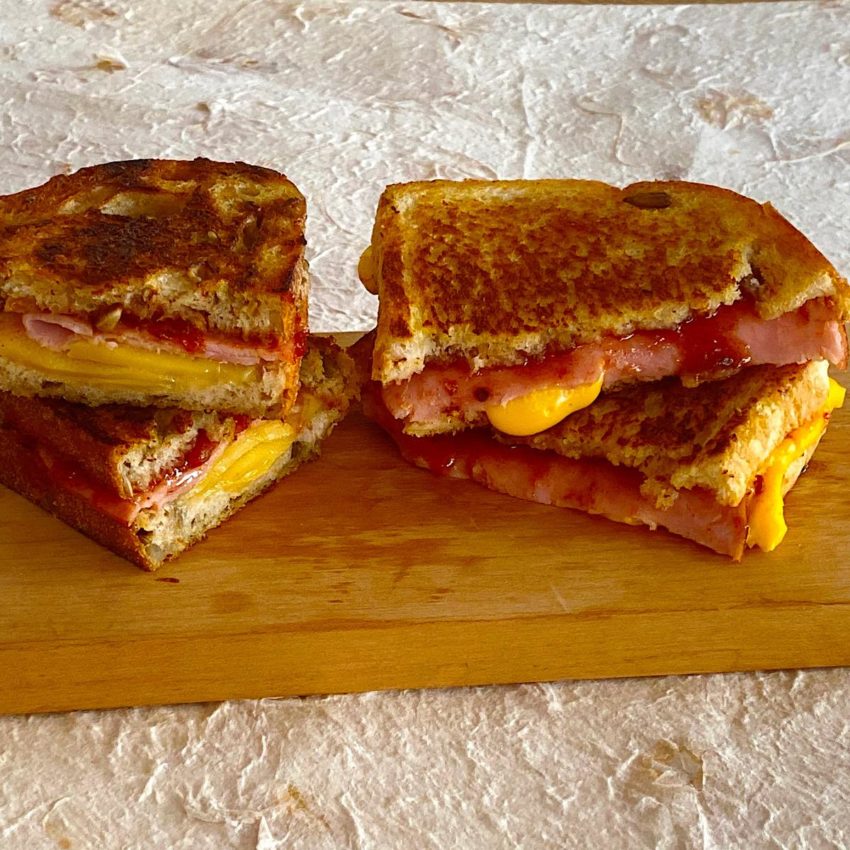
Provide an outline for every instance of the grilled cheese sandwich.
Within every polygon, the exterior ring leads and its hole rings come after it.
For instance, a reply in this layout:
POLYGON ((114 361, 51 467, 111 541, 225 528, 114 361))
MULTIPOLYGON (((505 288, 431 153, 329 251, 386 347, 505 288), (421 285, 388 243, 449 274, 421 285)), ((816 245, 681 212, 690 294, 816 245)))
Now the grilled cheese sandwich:
POLYGON ((502 423, 510 430, 552 427, 561 408, 565 416, 596 400, 595 383, 602 377, 601 391, 675 375, 690 386, 760 364, 780 365, 818 359, 846 366, 847 341, 843 323, 850 315, 850 287, 813 245, 774 209, 720 188, 683 182, 640 183, 621 189, 593 181, 545 180, 541 181, 436 181, 389 186, 380 199, 371 241, 360 263, 361 279, 380 297, 372 376, 381 385, 384 403, 408 434, 420 436, 502 423), (543 417, 530 413, 546 407, 543 417))

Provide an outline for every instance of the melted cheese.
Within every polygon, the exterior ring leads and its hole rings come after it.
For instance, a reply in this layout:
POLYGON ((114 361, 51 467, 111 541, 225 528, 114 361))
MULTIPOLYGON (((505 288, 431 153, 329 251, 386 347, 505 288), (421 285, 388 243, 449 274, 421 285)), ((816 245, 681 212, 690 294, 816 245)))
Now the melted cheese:
POLYGON ((112 346, 82 338, 74 338, 65 350, 58 351, 42 346, 27 335, 17 315, 0 313, 0 356, 19 366, 35 370, 46 379, 66 383, 77 383, 104 390, 135 390, 153 393, 188 391, 228 383, 238 385, 248 384, 258 379, 258 367, 221 363, 202 357, 143 349, 120 345, 112 346))
POLYGON ((364 251, 359 260, 358 265, 358 275, 365 289, 373 294, 378 294, 378 290, 376 278, 376 272, 373 259, 373 250, 371 246, 364 251))
POLYGON ((505 403, 488 407, 486 411, 489 420, 493 427, 506 434, 514 436, 527 436, 539 433, 553 426, 574 412, 591 404, 598 396, 601 391, 604 375, 600 375, 596 382, 572 388, 553 387, 536 390, 505 403))
POLYGON ((826 428, 830 411, 843 405, 846 390, 830 378, 829 394, 823 412, 812 421, 794 431, 774 450, 761 477, 761 489, 753 498, 748 518, 749 526, 746 544, 751 547, 757 546, 764 551, 772 551, 781 543, 787 531, 784 515, 783 493, 785 478, 790 467, 818 442, 826 428))
POLYGON ((290 449, 295 437, 295 429, 290 425, 277 420, 262 420, 255 422, 244 431, 228 446, 203 479, 192 489, 190 498, 194 500, 205 496, 216 490, 224 492, 231 496, 238 495, 259 479, 267 474, 282 456, 290 449))
POLYGON ((829 385, 829 389, 826 410, 828 412, 842 407, 845 401, 846 391, 836 380, 830 378, 829 385))

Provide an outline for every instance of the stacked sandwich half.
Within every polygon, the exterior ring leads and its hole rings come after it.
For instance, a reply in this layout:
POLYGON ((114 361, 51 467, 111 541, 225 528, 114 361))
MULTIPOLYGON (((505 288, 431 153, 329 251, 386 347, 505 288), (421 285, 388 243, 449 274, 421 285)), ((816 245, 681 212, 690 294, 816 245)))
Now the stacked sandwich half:
POLYGON ((308 279, 304 254, 305 201, 294 185, 279 173, 250 165, 194 161, 133 161, 92 167, 0 200, 0 481, 144 568, 155 570, 317 451, 318 445, 345 413, 356 388, 350 359, 333 345, 307 336, 308 279))
POLYGON ((585 510, 627 523, 661 526, 738 559, 749 545, 771 551, 784 537, 783 498, 805 466, 845 393, 828 375, 828 364, 846 367, 850 288, 818 250, 774 209, 720 188, 679 182, 642 183, 620 189, 596 181, 418 182, 388 187, 380 201, 370 247, 361 261, 361 279, 380 299, 366 411, 390 432, 409 461, 439 473, 470 478, 509 495, 585 510))

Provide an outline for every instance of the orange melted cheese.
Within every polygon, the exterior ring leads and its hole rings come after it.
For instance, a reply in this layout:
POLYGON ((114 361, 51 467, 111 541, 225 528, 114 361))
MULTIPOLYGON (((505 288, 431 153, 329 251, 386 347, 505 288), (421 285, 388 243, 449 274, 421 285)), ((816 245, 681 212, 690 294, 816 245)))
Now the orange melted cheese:
POLYGON ((829 412, 844 405, 845 389, 830 378, 830 387, 827 401, 822 414, 794 431, 773 451, 762 475, 762 487, 753 499, 750 509, 747 542, 748 547, 757 546, 764 551, 772 551, 781 543, 787 531, 787 525, 784 518, 783 488, 786 475, 790 467, 818 442, 827 426, 829 412))
POLYGON ((486 411, 489 420, 493 427, 506 434, 514 436, 530 436, 546 430, 561 421, 572 413, 589 405, 599 396, 605 374, 601 374, 595 382, 571 388, 551 387, 536 390, 501 404, 491 405, 486 411))
POLYGON ((247 490, 253 483, 267 474, 290 448, 296 436, 294 428, 290 424, 275 420, 260 420, 253 423, 230 444, 206 475, 191 492, 191 499, 199 499, 217 490, 235 496, 247 490))

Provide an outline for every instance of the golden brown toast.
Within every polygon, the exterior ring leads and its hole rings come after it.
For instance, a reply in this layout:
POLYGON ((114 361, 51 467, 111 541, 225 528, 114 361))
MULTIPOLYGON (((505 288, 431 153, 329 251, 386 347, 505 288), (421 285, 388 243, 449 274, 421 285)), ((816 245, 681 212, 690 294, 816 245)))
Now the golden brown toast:
POLYGON ((611 335, 621 338, 639 329, 668 329, 746 297, 752 298, 759 316, 768 320, 819 297, 832 299, 838 321, 850 317, 850 287, 823 255, 772 207, 718 187, 682 182, 643 182, 622 189, 599 182, 579 180, 436 182, 391 185, 379 201, 369 254, 360 265, 364 279, 381 297, 372 377, 384 383, 408 379, 428 362, 463 358, 473 367, 517 364, 551 350, 564 350, 611 335))
POLYGON ((305 200, 296 187, 282 174, 256 166, 197 159, 192 161, 142 160, 96 165, 0 199, 0 310, 6 314, 47 314, 80 318, 99 330, 166 321, 172 339, 187 333, 275 350, 279 356, 268 360, 237 399, 222 386, 203 392, 121 392, 83 385, 63 387, 27 364, 1 357, 2 387, 19 393, 58 396, 89 404, 120 403, 242 410, 253 415, 285 413, 295 397, 301 342, 307 327, 308 276, 304 253, 305 200))
POLYGON ((829 392, 828 364, 823 360, 781 367, 755 366, 724 380, 687 388, 674 378, 647 384, 633 385, 606 395, 547 431, 528 438, 497 437, 502 441, 555 452, 566 457, 600 457, 615 465, 637 469, 646 477, 642 490, 662 504, 679 490, 701 488, 713 492, 719 504, 738 505, 772 453, 790 432, 807 423, 824 410, 829 392))
POLYGON ((271 485, 319 453, 321 442, 344 416, 359 390, 352 359, 327 339, 311 338, 301 364, 301 390, 287 421, 297 435, 290 449, 282 452, 262 476, 236 489, 214 490, 194 500, 191 488, 168 504, 145 507, 128 523, 109 513, 103 506, 149 493, 168 476, 180 471, 200 440, 210 446, 231 444, 251 424, 247 418, 226 414, 111 406, 92 408, 51 399, 24 399, 0 392, 0 481, 87 535, 147 570, 156 569, 166 560, 179 554, 271 485))

